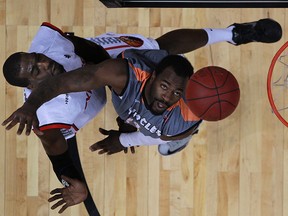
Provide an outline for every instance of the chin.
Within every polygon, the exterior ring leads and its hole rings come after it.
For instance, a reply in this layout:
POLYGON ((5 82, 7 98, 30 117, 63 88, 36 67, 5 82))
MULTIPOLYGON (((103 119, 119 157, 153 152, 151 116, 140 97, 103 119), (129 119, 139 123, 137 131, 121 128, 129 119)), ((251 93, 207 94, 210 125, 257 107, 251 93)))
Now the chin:
POLYGON ((165 111, 166 110, 160 111, 156 111, 152 109, 150 111, 155 115, 160 115, 164 113, 165 111))
POLYGON ((153 107, 153 103, 149 105, 148 108, 152 114, 153 113, 155 115, 160 115, 164 113, 166 109, 162 110, 154 109, 153 107))

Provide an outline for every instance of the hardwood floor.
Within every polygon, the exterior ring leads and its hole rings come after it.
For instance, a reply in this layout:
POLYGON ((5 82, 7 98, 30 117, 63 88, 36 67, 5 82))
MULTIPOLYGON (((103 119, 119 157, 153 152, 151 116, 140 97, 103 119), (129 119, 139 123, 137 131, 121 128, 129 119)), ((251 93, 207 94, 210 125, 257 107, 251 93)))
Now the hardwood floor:
MULTIPOLYGON (((107 129, 116 128, 116 115, 110 100, 104 110, 89 124, 78 133, 79 150, 87 180, 99 211, 104 216, 116 215, 121 216, 275 216, 288 216, 288 152, 287 129, 271 112, 266 91, 266 77, 271 60, 276 52, 288 38, 285 30, 288 24, 287 9, 283 8, 262 9, 240 8, 207 8, 165 9, 133 8, 107 9, 99 1, 87 0, 42 0, 38 1, 2 0, 0 4, 0 60, 2 64, 9 55, 17 51, 27 51, 33 37, 43 21, 48 21, 66 31, 73 31, 77 36, 88 37, 110 31, 121 33, 136 33, 155 38, 170 30, 180 28, 224 28, 235 22, 246 22, 268 17, 275 19, 283 26, 283 38, 279 42, 271 44, 254 43, 241 46, 234 46, 228 43, 220 43, 200 49, 186 55, 196 70, 208 65, 217 65, 225 68, 232 72, 240 83, 241 99, 235 113, 225 120, 217 122, 205 122, 201 125, 199 134, 193 138, 188 147, 179 153, 170 157, 160 157, 156 146, 137 148, 137 154, 121 154, 110 156, 101 156, 96 153, 91 153, 87 147, 103 137, 98 130, 99 126, 107 129)), ((47 157, 36 136, 16 136, 16 129, 5 131, 3 126, 0 132, 0 192, 0 215, 7 216, 41 215, 46 216, 58 215, 57 211, 50 210, 50 206, 47 201, 50 190, 61 186, 55 177, 47 157)), ((22 89, 9 86, 1 75, 0 96, 1 100, 0 111, 3 120, 22 104, 22 89)), ((63 215, 71 216, 88 215, 82 204, 67 210, 63 215)))

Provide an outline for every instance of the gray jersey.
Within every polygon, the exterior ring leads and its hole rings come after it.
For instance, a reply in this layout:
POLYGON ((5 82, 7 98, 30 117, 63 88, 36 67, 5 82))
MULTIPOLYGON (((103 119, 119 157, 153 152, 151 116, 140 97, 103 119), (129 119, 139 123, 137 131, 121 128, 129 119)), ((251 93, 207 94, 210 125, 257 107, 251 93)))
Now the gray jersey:
POLYGON ((167 54, 167 52, 163 50, 127 50, 123 52, 123 58, 128 59, 129 69, 129 78, 125 90, 122 95, 118 95, 114 92, 112 92, 112 100, 116 111, 120 117, 128 123, 133 125, 139 129, 144 135, 159 139, 161 135, 171 136, 180 134, 186 131, 201 120, 190 111, 183 98, 180 99, 177 103, 170 107, 161 115, 154 115, 146 106, 143 99, 143 88, 146 82, 155 68, 155 65, 159 63, 167 54))

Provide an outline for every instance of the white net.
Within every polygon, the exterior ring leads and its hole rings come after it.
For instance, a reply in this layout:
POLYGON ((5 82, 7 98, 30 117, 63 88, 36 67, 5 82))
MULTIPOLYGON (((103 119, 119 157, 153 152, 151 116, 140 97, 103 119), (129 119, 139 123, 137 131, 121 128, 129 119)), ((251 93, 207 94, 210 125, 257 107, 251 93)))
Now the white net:
MULTIPOLYGON (((288 116, 288 51, 284 50, 278 58, 274 65, 273 72, 271 78, 271 92, 275 106, 277 110, 283 118, 288 120, 287 118, 288 116)), ((274 111, 272 110, 272 112, 276 112, 274 111)))

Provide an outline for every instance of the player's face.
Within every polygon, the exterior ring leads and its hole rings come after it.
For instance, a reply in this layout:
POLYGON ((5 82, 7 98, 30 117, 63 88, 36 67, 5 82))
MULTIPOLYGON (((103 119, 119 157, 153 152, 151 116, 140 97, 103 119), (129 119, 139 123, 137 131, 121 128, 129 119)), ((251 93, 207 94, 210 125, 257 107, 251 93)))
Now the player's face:
POLYGON ((167 109, 181 99, 187 85, 188 81, 188 77, 184 78, 177 75, 171 67, 167 67, 163 72, 156 76, 155 71, 149 81, 148 88, 145 89, 146 103, 147 101, 150 111, 156 114, 161 114, 167 109))
POLYGON ((42 54, 34 53, 23 53, 22 57, 21 58, 21 69, 19 75, 19 77, 28 78, 31 84, 31 85, 27 87, 34 88, 38 85, 38 84, 49 77, 58 75, 59 74, 65 72, 64 67, 46 56, 42 54))

